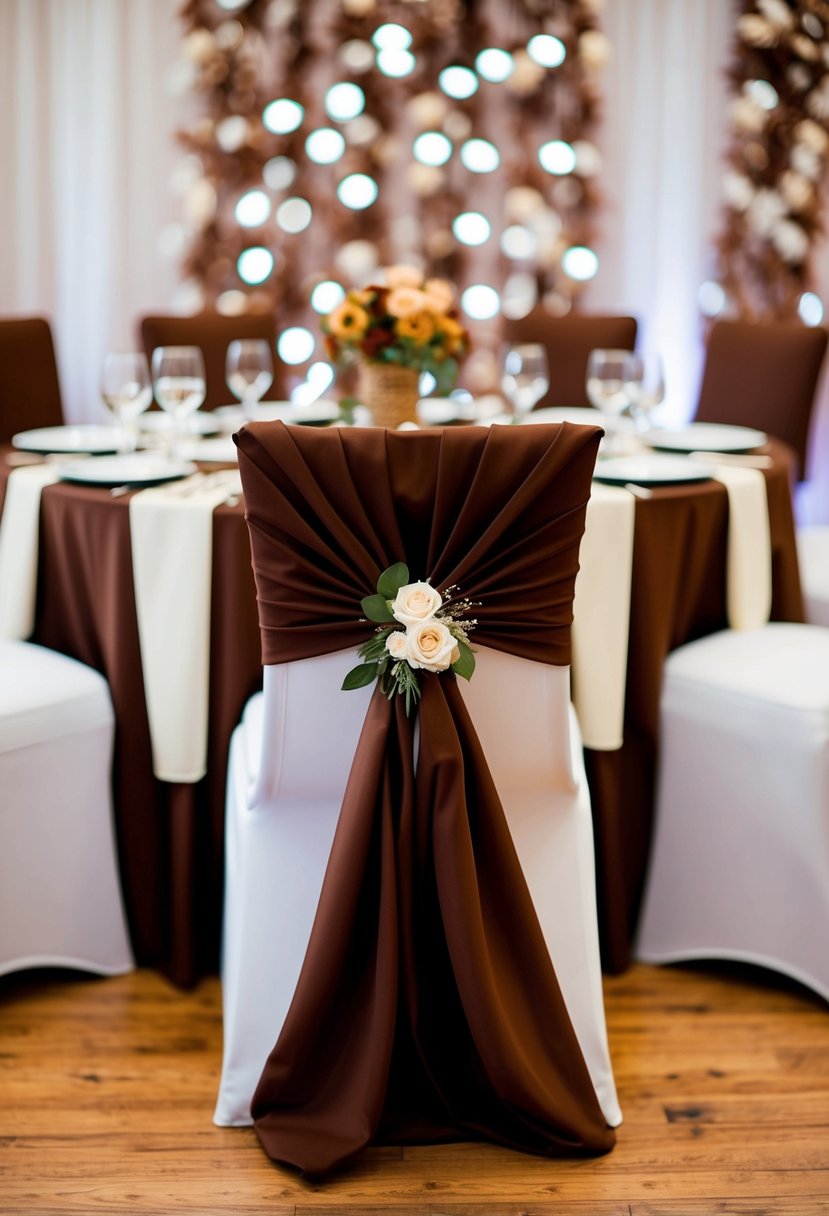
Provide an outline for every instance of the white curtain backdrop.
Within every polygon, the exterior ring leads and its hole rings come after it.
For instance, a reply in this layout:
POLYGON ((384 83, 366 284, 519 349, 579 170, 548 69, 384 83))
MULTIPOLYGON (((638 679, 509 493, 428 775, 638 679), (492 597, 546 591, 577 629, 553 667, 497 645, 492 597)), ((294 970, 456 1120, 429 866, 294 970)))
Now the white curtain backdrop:
MULTIPOLYGON (((160 236, 181 215, 169 182, 183 155, 174 138, 198 103, 169 93, 166 80, 178 53, 180 0, 0 0, 0 102, 6 120, 0 127, 0 313, 45 313, 53 322, 67 417, 76 420, 99 419, 98 371, 104 350, 135 345, 135 320, 143 311, 175 307, 179 285, 177 265, 160 254, 160 236)), ((606 0, 603 22, 614 49, 604 80, 604 121, 599 140, 604 158, 605 207, 600 219, 600 274, 586 293, 586 308, 630 311, 640 319, 641 345, 662 351, 669 389, 662 417, 679 423, 691 414, 699 378, 702 327, 697 306, 697 288, 711 271, 710 251, 719 220, 719 184, 727 130, 726 68, 735 9, 730 0, 606 0)), ((829 402, 824 392, 816 425, 811 484, 800 494, 803 515, 829 520, 829 402)), ((829 301, 829 253, 822 249, 819 290, 829 301)))
POLYGON ((178 0, 0 0, 0 161, 3 183, 0 196, 0 314, 47 314, 53 326, 66 414, 73 420, 97 420, 104 414, 98 391, 99 368, 106 349, 130 349, 135 345, 134 319, 141 311, 168 305, 178 282, 177 267, 159 256, 159 234, 177 215, 177 202, 168 187, 172 169, 181 154, 173 135, 184 119, 184 103, 165 91, 165 76, 179 49, 178 0))

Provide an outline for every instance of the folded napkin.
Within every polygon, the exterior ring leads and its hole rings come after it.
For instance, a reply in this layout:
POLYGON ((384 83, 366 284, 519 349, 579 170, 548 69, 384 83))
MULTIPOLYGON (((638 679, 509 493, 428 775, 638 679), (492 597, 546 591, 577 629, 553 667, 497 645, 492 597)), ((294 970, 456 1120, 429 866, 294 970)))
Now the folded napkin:
POLYGON ((632 572, 635 500, 628 490, 594 482, 587 510, 585 531, 580 550, 580 567, 575 586, 572 656, 573 701, 580 724, 584 745, 597 750, 614 750, 622 747, 632 572))
POLYGON ((771 610, 772 595, 771 548, 766 479, 760 469, 728 463, 717 463, 717 453, 704 455, 715 465, 714 477, 726 487, 729 503, 729 519, 727 549, 727 614, 731 629, 756 629, 768 622, 771 610))
POLYGON ((148 489, 134 495, 129 504, 132 560, 144 685, 152 745, 154 775, 163 781, 188 783, 199 781, 206 771, 207 745, 213 510, 231 495, 242 494, 238 470, 228 470, 191 480, 148 489))
POLYGON ((58 480, 54 466, 44 463, 17 467, 9 474, 0 526, 0 639, 25 640, 32 634, 35 622, 36 591, 38 560, 40 504, 42 488, 58 480))

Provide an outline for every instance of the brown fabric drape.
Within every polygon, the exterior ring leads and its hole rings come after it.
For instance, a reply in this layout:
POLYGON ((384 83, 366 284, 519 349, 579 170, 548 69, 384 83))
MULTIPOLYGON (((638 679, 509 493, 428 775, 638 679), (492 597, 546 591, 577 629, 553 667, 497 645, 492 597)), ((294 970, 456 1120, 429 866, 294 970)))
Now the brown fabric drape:
POLYGON ((754 322, 739 320, 720 320, 711 327, 695 420, 756 427, 791 446, 796 453, 798 479, 805 478, 809 430, 817 386, 829 337, 824 327, 808 327, 796 322, 754 322))
POLYGON ((51 328, 47 319, 42 317, 0 318, 0 443, 8 443, 17 431, 62 424, 64 420, 60 385, 51 328))
MULTIPOLYGON (((402 1141, 481 1137, 541 1155, 601 1153, 613 1146, 567 1014, 493 783, 452 673, 423 677, 419 713, 419 759, 414 769, 414 723, 376 687, 352 767, 308 952, 284 1029, 266 1065, 252 1105, 257 1132, 269 1156, 315 1175, 328 1173, 376 1138, 402 1141)), ((277 423, 248 427, 237 436, 252 546, 265 663, 285 661, 355 645, 370 635, 357 607, 384 568, 400 560, 439 588, 455 584, 476 603, 474 642, 549 663, 568 664, 573 589, 599 430, 566 426, 403 432, 360 430, 304 431, 277 423)))

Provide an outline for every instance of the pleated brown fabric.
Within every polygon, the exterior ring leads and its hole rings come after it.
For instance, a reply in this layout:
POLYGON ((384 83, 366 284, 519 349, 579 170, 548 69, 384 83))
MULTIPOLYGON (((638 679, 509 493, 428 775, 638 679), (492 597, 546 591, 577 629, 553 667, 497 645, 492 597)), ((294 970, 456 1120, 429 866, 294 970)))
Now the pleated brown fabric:
MULTIPOLYGON (((417 766, 413 719, 375 688, 353 763, 306 959, 286 1022, 264 1070, 252 1106, 256 1129, 269 1156, 316 1176, 328 1174, 370 1143, 482 1138, 541 1155, 598 1154, 611 1149, 615 1134, 607 1128, 559 990, 491 776, 453 675, 446 673, 422 677, 417 766)), ((547 663, 568 664, 574 578, 600 431, 571 425, 388 433, 380 429, 315 431, 274 424, 252 424, 237 436, 256 577, 264 663, 282 662, 358 645, 372 627, 359 619, 359 599, 373 591, 380 572, 398 560, 408 563, 412 579, 427 578, 440 589, 453 584, 476 603, 474 642, 547 663)))

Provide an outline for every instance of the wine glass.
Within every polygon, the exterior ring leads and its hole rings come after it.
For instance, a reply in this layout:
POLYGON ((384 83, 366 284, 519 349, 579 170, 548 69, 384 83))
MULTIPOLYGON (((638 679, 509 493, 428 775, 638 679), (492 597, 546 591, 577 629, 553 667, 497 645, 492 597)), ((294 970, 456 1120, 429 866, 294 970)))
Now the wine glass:
POLYGON ((602 413, 606 429, 605 450, 608 454, 620 451, 620 416, 631 406, 633 389, 640 371, 636 356, 631 351, 612 349, 594 349, 589 355, 587 364, 586 389, 589 402, 602 413))
POLYGON ((104 402, 116 419, 122 429, 121 452, 130 453, 136 451, 138 434, 137 417, 148 408, 152 400, 152 390, 148 365, 144 354, 136 352, 111 352, 106 355, 103 364, 101 378, 101 394, 104 402))
POLYGON ((546 348, 541 343, 526 343, 507 346, 504 351, 501 384, 502 390, 511 404, 515 421, 521 421, 545 395, 549 387, 549 372, 546 348))
POLYGON ((152 372, 155 397, 162 409, 170 416, 172 427, 170 455, 176 457, 181 455, 181 441, 186 429, 187 418, 204 402, 206 391, 204 360, 200 348, 193 346, 169 346, 155 348, 152 357, 152 372))
POLYGON ((663 401, 665 393, 665 384, 662 360, 659 354, 653 351, 647 351, 635 357, 636 365, 634 378, 627 384, 630 398, 630 411, 638 431, 645 436, 651 428, 650 412, 663 401))
POLYGON ((274 367, 269 343, 264 340, 245 339, 232 341, 228 347, 226 359, 226 381, 232 393, 241 401, 243 414, 246 420, 254 420, 256 413, 256 407, 273 381, 274 367))

